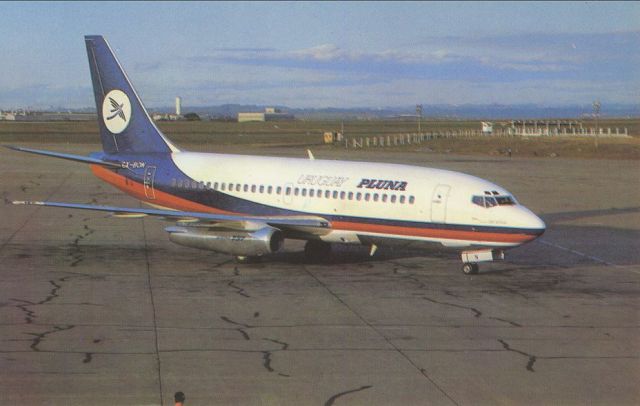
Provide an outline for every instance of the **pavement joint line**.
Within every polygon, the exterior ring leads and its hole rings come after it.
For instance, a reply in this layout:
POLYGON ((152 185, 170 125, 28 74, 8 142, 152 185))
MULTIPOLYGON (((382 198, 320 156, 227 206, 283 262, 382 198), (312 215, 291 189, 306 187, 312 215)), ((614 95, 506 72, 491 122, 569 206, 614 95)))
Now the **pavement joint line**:
MULTIPOLYGON (((29 222, 34 218, 36 213, 41 210, 43 206, 36 206, 34 210, 32 215, 28 216, 22 225, 14 232, 10 236, 6 241, 4 241, 0 247, 0 252, 2 252, 6 246, 10 243, 15 236, 24 229, 29 222)), ((70 177, 72 176, 73 172, 69 172, 59 185, 43 200, 47 201, 48 200, 61 189, 70 177)))
POLYGON ((157 322, 155 302, 154 300, 152 283, 151 278, 151 269, 147 237, 146 228, 144 219, 141 219, 145 250, 145 258, 147 274, 147 279, 151 304, 152 308, 153 318, 154 340, 157 365, 158 381, 159 389, 160 405, 164 405, 163 396, 161 361, 159 347, 157 322))
MULTIPOLYGON (((605 265, 623 269, 627 269, 626 267, 616 264, 607 261, 597 257, 590 255, 584 253, 573 249, 568 248, 558 244, 550 242, 545 240, 540 239, 537 241, 541 244, 553 247, 557 249, 565 251, 588 259, 605 265)), ((634 269, 629 269, 635 273, 640 273, 640 272, 634 269)))
POLYGON ((412 360, 399 348, 394 344, 372 324, 365 319, 324 283, 313 273, 307 268, 309 267, 303 265, 303 268, 307 274, 311 276, 313 279, 359 319, 379 336, 385 340, 389 346, 390 346, 399 354, 404 358, 416 369, 436 388, 448 399, 455 405, 459 406, 459 403, 457 402, 428 375, 426 370, 420 367, 412 360))

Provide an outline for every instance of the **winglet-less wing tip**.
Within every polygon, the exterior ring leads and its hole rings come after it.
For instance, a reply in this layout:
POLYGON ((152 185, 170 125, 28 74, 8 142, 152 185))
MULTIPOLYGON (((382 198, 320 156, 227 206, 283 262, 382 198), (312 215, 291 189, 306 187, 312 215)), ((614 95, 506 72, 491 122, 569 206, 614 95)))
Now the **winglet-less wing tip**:
POLYGON ((38 201, 12 201, 11 203, 15 205, 39 205, 43 206, 44 204, 44 202, 38 201))

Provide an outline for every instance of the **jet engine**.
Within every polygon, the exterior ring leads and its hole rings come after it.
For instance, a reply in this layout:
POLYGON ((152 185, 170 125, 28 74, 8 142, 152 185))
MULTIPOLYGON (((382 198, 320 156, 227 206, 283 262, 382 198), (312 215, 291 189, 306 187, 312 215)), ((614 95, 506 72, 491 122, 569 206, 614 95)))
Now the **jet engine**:
POLYGON ((259 256, 277 251, 282 248, 284 239, 282 232, 275 228, 267 226, 256 231, 217 231, 213 232, 206 229, 202 230, 197 227, 182 227, 176 226, 164 229, 169 233, 169 240, 179 245, 229 254, 236 256, 250 257, 259 256))

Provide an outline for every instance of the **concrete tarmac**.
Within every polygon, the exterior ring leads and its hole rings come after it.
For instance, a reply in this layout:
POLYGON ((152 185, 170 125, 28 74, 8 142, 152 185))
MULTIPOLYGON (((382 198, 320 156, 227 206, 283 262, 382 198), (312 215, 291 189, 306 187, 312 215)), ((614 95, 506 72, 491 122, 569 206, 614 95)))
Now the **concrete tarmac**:
MULTIPOLYGON (((428 405, 558 404, 625 405, 640 404, 640 170, 638 161, 485 158, 412 153, 357 153, 319 149, 315 158, 345 157, 401 162, 463 171, 497 182, 545 220, 549 228, 540 240, 508 252, 505 262, 482 265, 479 276, 462 275, 459 259, 384 251, 369 259, 365 248, 340 248, 328 266, 304 263, 298 242, 287 243, 285 251, 254 264, 235 264, 229 256, 172 245, 162 228, 170 224, 157 219, 116 219, 100 213, 28 206, 0 205, 0 404, 39 405, 173 405, 173 392, 184 391, 187 405, 428 405)), ((139 207, 140 203, 94 178, 86 165, 2 150, 0 154, 1 191, 5 200, 48 200, 139 207)), ((28 145, 73 153, 88 153, 90 145, 28 145)), ((270 153, 304 156, 304 150, 272 149, 270 153)))

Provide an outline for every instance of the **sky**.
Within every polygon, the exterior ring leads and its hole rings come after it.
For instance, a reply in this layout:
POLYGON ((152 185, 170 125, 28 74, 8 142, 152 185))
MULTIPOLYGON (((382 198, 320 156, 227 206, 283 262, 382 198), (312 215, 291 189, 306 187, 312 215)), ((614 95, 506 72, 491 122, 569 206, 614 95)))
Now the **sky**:
POLYGON ((179 94, 185 106, 236 104, 282 105, 299 108, 348 107, 394 107, 420 104, 535 104, 548 107, 587 104, 597 99, 604 103, 636 104, 640 103, 640 2, 186 2, 4 2, 0 19, 1 52, 0 65, 0 108, 92 107, 94 103, 83 35, 105 35, 147 107, 170 106, 179 94))

